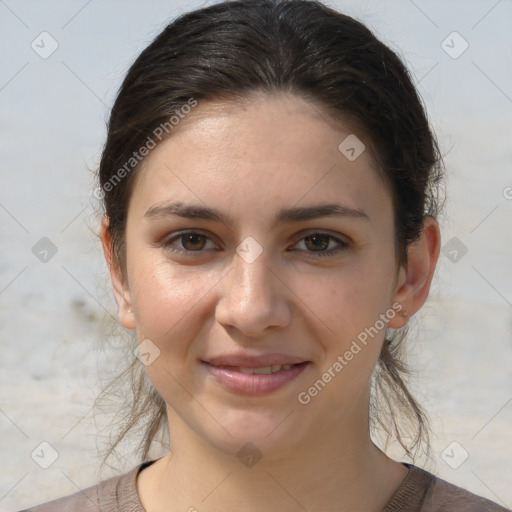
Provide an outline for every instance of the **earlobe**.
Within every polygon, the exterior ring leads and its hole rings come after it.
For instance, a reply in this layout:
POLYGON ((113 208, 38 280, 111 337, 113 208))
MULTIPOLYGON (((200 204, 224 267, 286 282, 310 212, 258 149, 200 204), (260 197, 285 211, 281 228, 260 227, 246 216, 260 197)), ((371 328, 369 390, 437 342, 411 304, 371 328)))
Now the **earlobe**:
POLYGON ((135 322, 131 302, 130 292, 125 277, 120 269, 113 250, 112 237, 108 228, 109 224, 108 217, 103 217, 100 228, 100 236, 105 257, 110 274, 115 298, 118 305, 118 317, 121 324, 127 329, 135 329, 135 322))
POLYGON ((408 247, 408 259, 406 267, 401 268, 396 290, 393 301, 401 304, 402 308, 397 316, 389 321, 388 326, 396 329, 406 325, 410 317, 416 313, 424 304, 428 296, 432 279, 440 252, 440 232, 437 220, 431 216, 425 216, 420 238, 408 247))

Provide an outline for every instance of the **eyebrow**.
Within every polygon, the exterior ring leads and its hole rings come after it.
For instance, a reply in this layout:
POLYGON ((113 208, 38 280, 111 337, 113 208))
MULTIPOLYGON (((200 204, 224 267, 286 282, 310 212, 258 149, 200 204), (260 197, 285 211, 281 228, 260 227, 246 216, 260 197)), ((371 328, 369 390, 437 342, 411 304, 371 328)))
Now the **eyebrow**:
MULTIPOLYGON (((335 203, 309 206, 281 209, 275 217, 275 223, 282 223, 302 221, 323 217, 348 217, 356 219, 363 219, 369 221, 369 217, 363 210, 346 207, 335 203)), ((185 218, 197 218, 217 221, 229 226, 233 225, 233 220, 219 210, 201 205, 187 204, 179 202, 165 202, 155 205, 147 210, 144 217, 150 220, 171 216, 177 216, 185 218)))

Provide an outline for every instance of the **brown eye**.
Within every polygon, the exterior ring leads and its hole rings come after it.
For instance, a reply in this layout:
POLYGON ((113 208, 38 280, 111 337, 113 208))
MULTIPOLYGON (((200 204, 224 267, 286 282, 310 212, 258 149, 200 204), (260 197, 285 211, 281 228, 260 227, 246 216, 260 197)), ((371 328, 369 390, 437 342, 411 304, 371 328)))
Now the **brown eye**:
POLYGON ((351 244, 339 238, 328 233, 316 232, 317 233, 312 233, 302 238, 295 246, 295 250, 299 250, 314 256, 316 257, 327 256, 333 256, 349 248, 351 244))
POLYGON ((203 249, 206 244, 206 237, 203 235, 192 233, 194 234, 189 234, 181 235, 180 240, 181 238, 181 243, 182 247, 186 250, 195 251, 203 249))
POLYGON ((189 232, 183 232, 175 234, 174 236, 162 242, 162 246, 165 250, 185 255, 195 253, 198 255, 205 253, 209 250, 214 249, 218 249, 211 239, 207 235, 197 232, 191 231, 189 232))
POLYGON ((323 251, 327 249, 329 245, 329 242, 332 237, 327 235, 321 234, 314 234, 304 238, 306 247, 310 250, 315 251, 323 251))

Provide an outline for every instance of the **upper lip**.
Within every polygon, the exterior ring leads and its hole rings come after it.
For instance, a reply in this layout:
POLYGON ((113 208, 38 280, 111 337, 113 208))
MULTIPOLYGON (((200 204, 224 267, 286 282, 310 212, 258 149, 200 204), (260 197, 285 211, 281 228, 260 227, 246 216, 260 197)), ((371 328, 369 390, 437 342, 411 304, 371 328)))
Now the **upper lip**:
POLYGON ((225 354, 202 360, 205 362, 215 366, 228 366, 250 368, 256 368, 277 365, 297 364, 305 362, 307 361, 305 359, 288 355, 274 353, 276 354, 270 354, 254 356, 239 354, 225 354))

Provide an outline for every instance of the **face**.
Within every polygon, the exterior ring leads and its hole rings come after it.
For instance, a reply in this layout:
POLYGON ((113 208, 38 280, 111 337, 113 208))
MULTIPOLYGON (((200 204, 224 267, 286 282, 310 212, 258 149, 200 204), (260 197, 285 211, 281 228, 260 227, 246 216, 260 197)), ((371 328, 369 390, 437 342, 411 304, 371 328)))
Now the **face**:
POLYGON ((233 454, 250 441, 263 452, 292 449, 355 426, 362 427, 367 418, 369 381, 380 351, 388 320, 398 316, 394 242, 393 212, 390 193, 379 176, 368 148, 355 159, 349 159, 337 148, 351 133, 349 129, 333 128, 313 105, 293 95, 259 96, 242 104, 202 104, 186 119, 172 137, 158 146, 146 159, 138 175, 129 204, 126 231, 126 269, 118 297, 122 324, 135 329, 148 350, 146 373, 167 404, 171 434, 184 432, 233 454))

